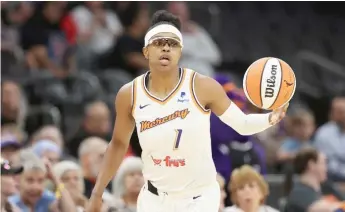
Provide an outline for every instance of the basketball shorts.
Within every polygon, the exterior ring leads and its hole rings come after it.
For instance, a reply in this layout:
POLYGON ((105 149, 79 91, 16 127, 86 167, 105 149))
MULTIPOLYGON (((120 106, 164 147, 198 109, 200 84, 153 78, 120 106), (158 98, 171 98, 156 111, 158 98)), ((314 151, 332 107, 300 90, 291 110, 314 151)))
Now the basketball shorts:
POLYGON ((160 192, 149 182, 146 183, 141 190, 138 198, 137 207, 137 212, 218 212, 220 203, 220 189, 219 185, 216 181, 210 185, 198 189, 173 193, 160 192))

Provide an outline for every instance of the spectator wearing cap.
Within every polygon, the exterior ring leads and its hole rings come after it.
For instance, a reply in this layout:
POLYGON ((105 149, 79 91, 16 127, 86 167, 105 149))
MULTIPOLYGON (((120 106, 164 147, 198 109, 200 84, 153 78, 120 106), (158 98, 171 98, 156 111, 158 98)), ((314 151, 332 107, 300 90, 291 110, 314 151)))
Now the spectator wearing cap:
POLYGON ((1 159, 1 212, 17 212, 21 211, 14 205, 10 203, 7 199, 9 197, 18 193, 18 190, 16 186, 16 182, 14 179, 14 175, 17 175, 22 173, 23 169, 23 167, 14 167, 10 165, 8 161, 2 158, 1 159))
POLYGON ((33 151, 38 157, 48 159, 51 164, 53 165, 59 162, 60 160, 61 154, 62 152, 60 148, 57 144, 50 140, 40 140, 32 146, 32 149, 33 151))
POLYGON ((83 210, 86 206, 88 199, 83 195, 85 188, 84 181, 81 167, 76 163, 72 161, 68 161, 66 160, 58 163, 53 166, 53 171, 56 177, 60 179, 62 183, 64 183, 66 187, 67 190, 69 191, 74 202, 78 208, 78 211, 83 211, 83 210))
POLYGON ((3 158, 12 162, 17 159, 14 157, 18 156, 19 151, 22 145, 21 144, 14 136, 8 135, 6 135, 1 137, 1 155, 3 158))
POLYGON ((117 203, 117 207, 120 212, 132 212, 136 211, 137 204, 137 200, 139 193, 141 189, 144 184, 144 179, 142 174, 143 164, 140 158, 131 156, 124 159, 112 183, 113 189, 113 193, 115 197, 119 202, 117 203))
POLYGON ((1 136, 12 136, 16 138, 18 142, 22 144, 26 142, 27 136, 26 132, 21 128, 17 125, 13 123, 14 124, 6 124, 2 126, 1 127, 1 136))
POLYGON ((28 149, 21 151, 20 156, 22 164, 23 164, 24 170, 20 177, 20 185, 19 194, 9 197, 9 201, 14 204, 22 210, 20 211, 27 212, 31 211, 40 212, 54 211, 69 212, 76 211, 76 208, 74 204, 68 191, 61 182, 52 172, 51 166, 48 162, 45 164, 32 152, 28 149), (51 180, 54 184, 56 193, 55 194, 45 189, 45 182, 47 178, 51 180))

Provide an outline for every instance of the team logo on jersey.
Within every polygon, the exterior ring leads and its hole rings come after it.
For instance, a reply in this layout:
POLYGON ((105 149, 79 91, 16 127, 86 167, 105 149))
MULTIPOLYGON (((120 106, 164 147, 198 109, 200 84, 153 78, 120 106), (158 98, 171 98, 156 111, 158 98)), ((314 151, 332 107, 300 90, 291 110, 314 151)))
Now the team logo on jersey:
POLYGON ((190 99, 186 98, 186 93, 185 92, 181 92, 180 96, 177 101, 177 102, 181 102, 181 103, 185 102, 189 102, 189 100, 190 99))
POLYGON ((151 158, 154 164, 154 166, 161 166, 162 159, 157 159, 153 158, 152 154, 151 157, 151 158))
POLYGON ((184 109, 182 110, 178 110, 171 114, 167 116, 161 118, 157 118, 153 121, 141 121, 140 124, 141 125, 140 132, 142 132, 149 129, 153 128, 157 126, 174 120, 178 118, 185 119, 190 112, 188 109, 184 109))

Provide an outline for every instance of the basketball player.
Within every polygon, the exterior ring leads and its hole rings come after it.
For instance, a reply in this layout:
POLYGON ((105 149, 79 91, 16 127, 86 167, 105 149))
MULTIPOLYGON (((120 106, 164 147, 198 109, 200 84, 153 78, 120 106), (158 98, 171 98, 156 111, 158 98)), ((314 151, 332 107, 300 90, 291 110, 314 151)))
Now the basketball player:
POLYGON ((183 48, 183 38, 180 31, 180 22, 178 18, 165 11, 158 11, 153 16, 151 26, 145 37, 144 56, 149 62, 150 71, 122 87, 118 93, 115 101, 117 115, 112 139, 109 145, 91 197, 88 212, 98 212, 101 207, 103 190, 116 172, 127 150, 132 132, 136 125, 142 151, 143 174, 146 181, 138 197, 137 212, 218 212, 220 197, 220 189, 216 179, 216 172, 211 153, 210 126, 210 116, 211 110, 225 123, 240 133, 246 135, 254 134, 262 131, 277 123, 284 117, 287 106, 267 114, 256 114, 246 115, 228 98, 221 85, 213 79, 201 75, 187 68, 179 68, 178 64, 183 48))

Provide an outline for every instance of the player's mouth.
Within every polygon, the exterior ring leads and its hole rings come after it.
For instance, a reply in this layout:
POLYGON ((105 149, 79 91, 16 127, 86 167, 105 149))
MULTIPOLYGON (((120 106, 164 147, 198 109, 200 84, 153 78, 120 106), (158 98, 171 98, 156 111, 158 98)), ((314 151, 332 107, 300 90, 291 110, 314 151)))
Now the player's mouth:
POLYGON ((159 58, 161 65, 166 66, 170 63, 170 56, 166 55, 163 55, 159 58))

